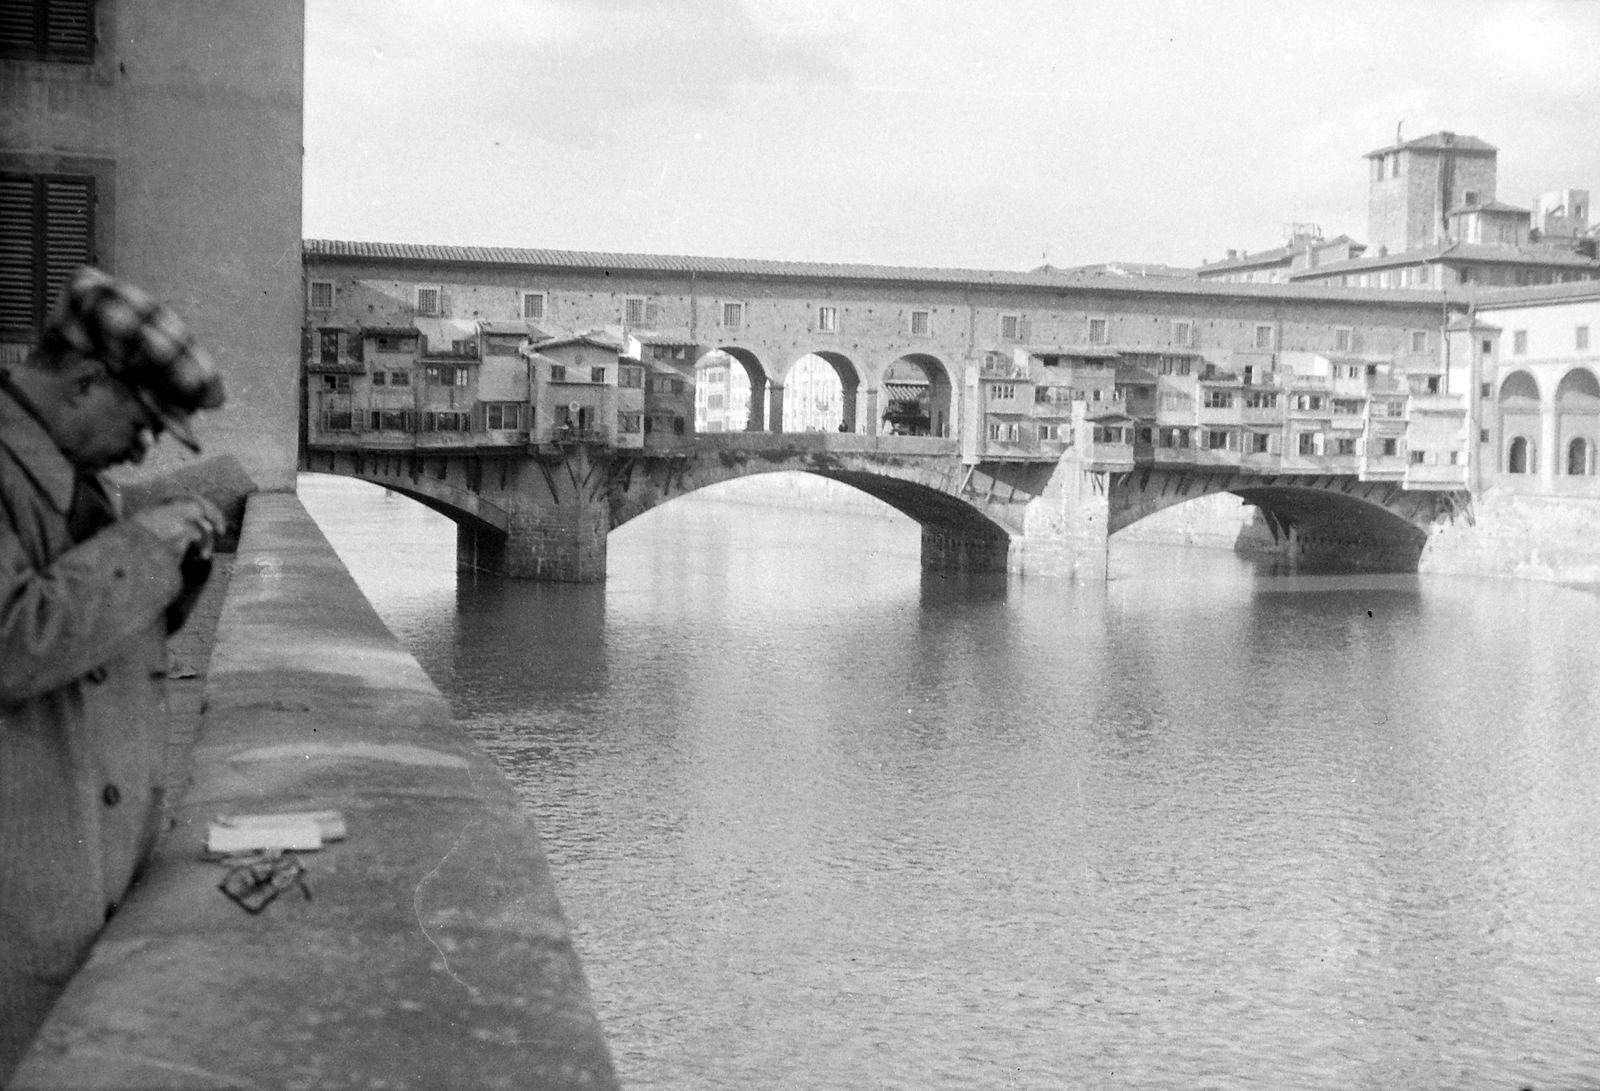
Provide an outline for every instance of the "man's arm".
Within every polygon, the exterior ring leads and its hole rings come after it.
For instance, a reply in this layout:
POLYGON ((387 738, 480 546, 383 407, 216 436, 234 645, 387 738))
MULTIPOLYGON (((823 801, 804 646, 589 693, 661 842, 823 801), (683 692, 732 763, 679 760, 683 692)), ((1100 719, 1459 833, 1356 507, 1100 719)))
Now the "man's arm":
POLYGON ((16 703, 47 693, 87 673, 115 657, 129 639, 153 625, 183 588, 178 562, 183 553, 136 519, 117 523, 60 556, 45 572, 35 570, 11 528, 0 521, 0 703, 16 703))

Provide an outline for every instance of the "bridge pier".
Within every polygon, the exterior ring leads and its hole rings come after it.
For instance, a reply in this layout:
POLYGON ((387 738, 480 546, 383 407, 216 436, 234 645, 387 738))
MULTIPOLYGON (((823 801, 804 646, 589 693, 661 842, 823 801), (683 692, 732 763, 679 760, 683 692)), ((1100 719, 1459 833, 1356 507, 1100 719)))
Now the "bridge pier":
POLYGON ((1055 467, 1042 494, 1027 505, 1023 517, 1023 534, 1013 540, 1011 568, 1026 576, 1045 576, 1085 580, 1105 580, 1108 557, 1110 472, 1087 469, 1075 453, 1082 445, 1068 451, 1055 467))
POLYGON ((457 569, 463 571, 475 571, 520 579, 582 583, 604 582, 606 571, 606 542, 611 520, 606 503, 554 503, 547 501, 525 500, 507 504, 512 520, 506 534, 487 528, 457 523, 457 569))
POLYGON ((973 527, 957 527, 923 524, 921 530, 921 565, 926 570, 953 572, 1007 572, 1010 541, 1008 536, 973 527))

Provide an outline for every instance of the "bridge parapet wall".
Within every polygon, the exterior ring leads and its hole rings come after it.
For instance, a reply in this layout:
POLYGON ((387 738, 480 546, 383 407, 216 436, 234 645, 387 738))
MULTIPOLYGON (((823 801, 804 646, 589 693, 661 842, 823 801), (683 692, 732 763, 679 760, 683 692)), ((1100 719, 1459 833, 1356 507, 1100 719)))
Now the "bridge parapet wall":
POLYGON ((264 1083, 314 1086, 615 1088, 617 1083, 537 836, 503 774, 452 722, 445 699, 381 623, 295 497, 271 493, 252 498, 212 657, 191 786, 142 883, 135 888, 54 1010, 10 1086, 32 1090, 94 1087, 258 1087, 264 1083), (286 892, 255 917, 216 891, 222 869, 199 858, 207 823, 219 814, 339 809, 348 818, 349 838, 306 857, 314 901, 286 892))

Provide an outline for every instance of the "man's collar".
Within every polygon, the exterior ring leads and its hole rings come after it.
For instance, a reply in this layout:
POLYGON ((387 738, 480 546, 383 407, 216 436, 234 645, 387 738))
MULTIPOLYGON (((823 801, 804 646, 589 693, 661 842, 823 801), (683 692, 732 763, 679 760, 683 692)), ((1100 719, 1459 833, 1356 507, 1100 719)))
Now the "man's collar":
POLYGON ((51 438, 29 400, 11 384, 9 374, 0 368, 0 442, 13 456, 62 515, 68 512, 73 496, 76 471, 51 438))

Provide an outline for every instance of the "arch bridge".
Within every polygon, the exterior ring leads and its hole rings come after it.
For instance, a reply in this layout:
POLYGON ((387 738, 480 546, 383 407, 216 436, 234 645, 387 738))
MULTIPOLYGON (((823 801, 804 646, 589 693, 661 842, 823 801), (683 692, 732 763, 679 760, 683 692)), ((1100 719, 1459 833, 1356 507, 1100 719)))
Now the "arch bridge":
POLYGON ((936 437, 819 433, 744 433, 684 436, 640 451, 573 443, 555 448, 501 445, 398 448, 320 444, 305 451, 303 469, 358 478, 403 494, 449 517, 458 525, 458 566, 521 578, 581 582, 604 580, 608 532, 656 506, 710 485, 755 474, 797 470, 838 481, 875 496, 921 526, 923 565, 935 569, 1104 578, 1108 536, 1164 508, 1225 491, 1255 505, 1287 555, 1305 561, 1373 571, 1414 571, 1434 525, 1470 513, 1468 493, 1403 489, 1398 482, 1364 481, 1354 474, 1270 474, 1191 465, 1138 465, 1096 457, 1091 444, 1073 446, 1059 460, 963 461, 957 442, 936 437))

